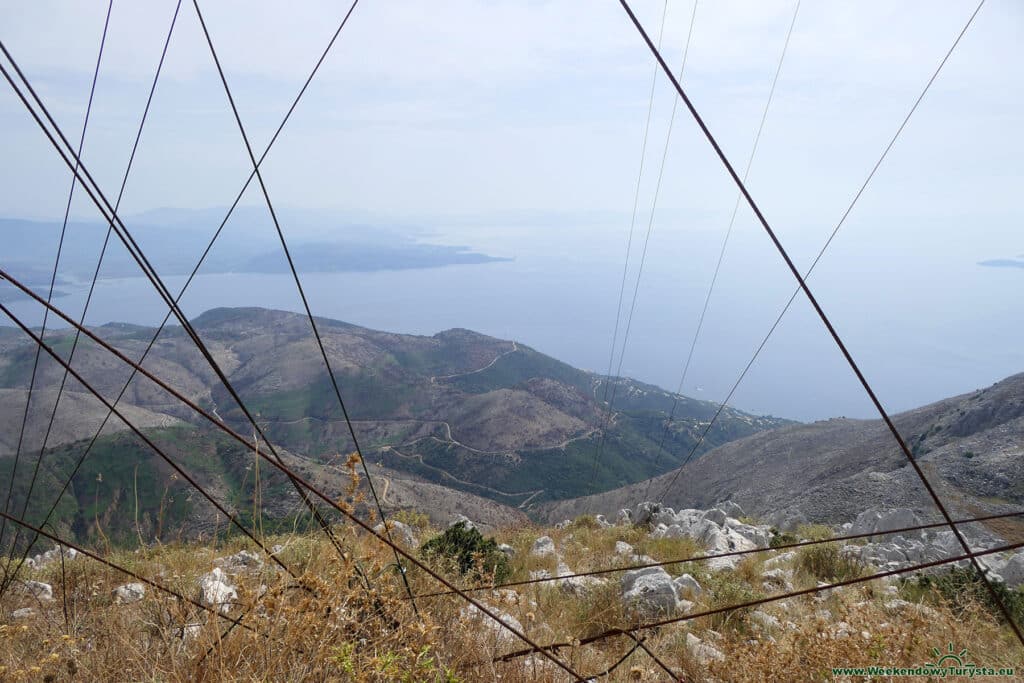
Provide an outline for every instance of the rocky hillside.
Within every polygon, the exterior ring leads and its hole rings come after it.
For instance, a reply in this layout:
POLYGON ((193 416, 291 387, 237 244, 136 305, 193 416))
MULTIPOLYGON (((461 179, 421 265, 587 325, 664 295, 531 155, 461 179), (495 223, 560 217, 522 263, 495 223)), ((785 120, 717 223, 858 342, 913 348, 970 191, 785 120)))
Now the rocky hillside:
MULTIPOLYGON (((386 333, 322 318, 319 325, 365 456, 375 465, 414 480, 438 484, 515 507, 613 488, 671 469, 689 450, 716 406, 626 379, 616 389, 615 411, 599 460, 595 464, 606 379, 574 368, 523 345, 456 328, 429 337, 386 333), (666 435, 667 417, 677 399, 676 417, 666 435)), ((215 309, 196 318, 195 326, 273 442, 298 457, 324 465, 354 448, 306 319, 298 314, 260 309, 215 309)), ((161 336, 145 366, 245 434, 252 429, 179 327, 170 327, 161 336)), ((0 327, 0 469, 10 466, 10 454, 15 450, 34 354, 32 346, 14 331, 0 327)), ((125 397, 128 413, 141 427, 175 431, 177 443, 195 444, 194 461, 211 447, 201 445, 207 426, 147 379, 135 379, 125 397)), ((72 380, 48 445, 73 450, 72 442, 89 436, 99 423, 103 408, 72 380)), ((82 343, 75 355, 74 366, 107 397, 115 396, 130 372, 116 359, 91 343, 82 343)), ((37 386, 45 389, 34 396, 25 452, 34 464, 61 372, 59 365, 43 355, 37 386)), ((731 410, 724 414, 702 450, 788 422, 731 410)), ((130 324, 107 324, 96 331, 131 357, 139 357, 155 330, 130 324)), ((48 339, 64 355, 70 350, 71 335, 65 331, 48 334, 48 339)), ((108 428, 110 435, 125 428, 114 420, 108 428)), ((128 492, 130 481, 108 481, 128 492)), ((241 481, 222 484, 226 490, 235 490, 241 481)), ((149 492, 159 501, 161 487, 149 492)))
MULTIPOLYGON (((676 507, 706 507, 726 498, 736 501, 752 514, 766 517, 778 525, 803 521, 838 523, 851 520, 870 506, 911 508, 928 520, 938 519, 929 497, 883 423, 876 420, 835 419, 804 425, 794 425, 744 438, 719 447, 683 469, 597 496, 549 504, 540 513, 554 521, 586 512, 610 513, 650 497, 676 507)), ((947 399, 895 416, 895 422, 939 494, 960 517, 1017 510, 1024 501, 1024 375, 1020 373, 979 391, 947 399)))
MULTIPOLYGON (((784 535, 729 501, 704 509, 672 510, 647 501, 622 512, 613 524, 601 516, 584 516, 549 527, 516 526, 479 533, 473 521, 453 516, 432 524, 410 512, 391 525, 407 571, 394 572, 394 554, 375 537, 338 526, 346 555, 339 557, 319 533, 290 533, 266 537, 266 552, 238 537, 225 543, 158 546, 107 554, 110 560, 156 582, 150 585, 68 549, 39 552, 0 598, 0 674, 15 680, 64 680, 67 671, 91 680, 146 679, 156 670, 175 680, 304 680, 565 682, 582 680, 655 681, 875 680, 886 675, 837 671, 841 668, 912 667, 937 680, 957 675, 943 654, 959 652, 981 673, 1009 681, 1024 663, 1021 649, 980 582, 959 563, 901 576, 870 577, 886 570, 953 555, 942 530, 893 535, 884 533, 914 520, 910 510, 876 509, 836 527, 803 525, 784 535), (443 591, 437 576, 463 588, 476 603, 443 591), (556 662, 528 650, 526 638, 549 649, 556 662), (851 533, 876 534, 868 541, 830 540, 851 533), (65 627, 62 597, 73 607, 74 619, 65 627), (417 613, 406 598, 404 579, 417 599, 417 613), (243 627, 227 631, 230 620, 244 618, 243 627)), ((998 591, 1016 620, 1024 616, 1024 554, 1018 549, 986 555, 998 591)), ((973 525, 965 528, 974 550, 1002 548, 1006 540, 973 525)))

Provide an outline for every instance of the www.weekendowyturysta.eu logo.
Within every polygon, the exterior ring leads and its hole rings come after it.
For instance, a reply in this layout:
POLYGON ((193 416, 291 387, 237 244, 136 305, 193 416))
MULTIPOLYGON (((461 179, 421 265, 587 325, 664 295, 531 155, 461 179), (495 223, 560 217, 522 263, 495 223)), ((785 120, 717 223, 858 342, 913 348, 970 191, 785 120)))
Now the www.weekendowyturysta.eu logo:
POLYGON ((1011 677, 1015 675, 1015 668, 998 668, 980 665, 972 661, 966 648, 956 649, 951 641, 943 651, 936 647, 931 650, 936 660, 914 667, 904 667, 875 665, 864 667, 832 667, 833 676, 870 676, 947 678, 956 677, 976 678, 987 677, 1011 677))

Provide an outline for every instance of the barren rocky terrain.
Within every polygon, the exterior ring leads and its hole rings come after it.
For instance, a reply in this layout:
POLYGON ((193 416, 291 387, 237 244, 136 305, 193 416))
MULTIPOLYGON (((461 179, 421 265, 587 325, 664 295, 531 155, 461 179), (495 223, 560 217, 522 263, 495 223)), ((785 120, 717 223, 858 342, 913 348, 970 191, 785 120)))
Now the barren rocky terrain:
MULTIPOLYGON (((730 498, 750 512, 781 524, 805 521, 840 524, 875 506, 911 508, 930 521, 938 518, 934 505, 887 428, 878 420, 833 419, 805 425, 794 425, 740 439, 720 447, 682 469, 594 497, 550 503, 539 513, 555 521, 586 511, 610 513, 649 497, 677 507, 705 507, 730 498)), ((929 479, 949 508, 964 517, 1011 511, 1024 502, 1024 374, 1018 374, 986 388, 896 415, 895 422, 929 479)))

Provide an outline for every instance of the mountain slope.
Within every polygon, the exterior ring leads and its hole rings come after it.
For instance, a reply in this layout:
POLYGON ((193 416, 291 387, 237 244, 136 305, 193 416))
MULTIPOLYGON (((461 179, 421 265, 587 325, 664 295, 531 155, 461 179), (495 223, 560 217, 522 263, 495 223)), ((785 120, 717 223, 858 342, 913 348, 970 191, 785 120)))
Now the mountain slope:
MULTIPOLYGON (((731 498, 752 514, 834 523, 845 522, 871 506, 910 507, 934 516, 934 505, 885 425, 879 420, 834 419, 806 425, 795 425, 733 441, 718 448, 683 469, 596 496, 548 504, 538 513, 550 519, 570 518, 583 511, 611 512, 644 499, 657 499, 664 494, 664 503, 674 507, 706 507, 731 498)), ((1017 374, 986 389, 943 400, 899 415, 893 419, 942 499, 967 516, 982 510, 1005 511, 1024 503, 1024 374, 1017 374)))
MULTIPOLYGON (((374 331, 338 321, 317 320, 364 455, 374 464, 420 479, 516 506, 613 488, 671 469, 689 452, 716 406, 681 396, 670 426, 667 417, 677 397, 656 387, 623 378, 616 388, 615 409, 596 463, 607 379, 568 366, 521 344, 454 328, 429 337, 374 331)), ((355 449, 306 318, 295 313, 248 308, 210 310, 194 320, 195 327, 271 440, 279 446, 314 461, 327 462, 355 449)), ((144 365, 245 435, 253 430, 180 328, 165 329, 144 365)), ((148 380, 136 377, 124 399, 147 426, 206 425, 148 380)), ((82 343, 75 355, 74 366, 108 398, 117 395, 130 370, 93 343, 82 343)), ((35 349, 7 332, 0 336, 0 390, 24 393, 31 376, 35 349)), ((786 421, 727 409, 700 452, 735 438, 783 425, 786 421)), ((139 358, 154 330, 133 325, 108 324, 96 331, 131 357, 139 358)), ((83 408, 51 436, 50 447, 89 437, 102 415, 97 405, 83 408)), ((52 394, 43 394, 33 406, 28 452, 39 452, 39 434, 52 406, 52 394)), ((0 422, 10 437, 19 424, 24 404, 13 399, 0 405, 0 422)), ((55 387, 60 380, 61 367, 43 354, 36 386, 55 387)), ((66 332, 52 332, 47 338, 61 354, 69 353, 72 337, 66 332)), ((74 405, 87 400, 83 386, 69 381, 74 405)), ((0 439, 0 455, 14 451, 15 437, 0 439)))

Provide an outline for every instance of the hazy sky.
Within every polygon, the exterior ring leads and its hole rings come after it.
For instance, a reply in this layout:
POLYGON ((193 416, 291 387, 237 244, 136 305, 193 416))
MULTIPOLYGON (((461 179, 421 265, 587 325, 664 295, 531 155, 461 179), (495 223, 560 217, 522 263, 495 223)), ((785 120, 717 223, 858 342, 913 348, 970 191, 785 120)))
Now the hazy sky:
MULTIPOLYGON (((543 250, 619 278, 653 73, 652 57, 617 2, 442 1, 436 3, 363 0, 266 163, 264 175, 277 205, 355 213, 371 220, 418 223, 479 249, 511 257, 543 250)), ((955 362, 965 364, 963 331, 977 329, 979 354, 1000 356, 999 369, 957 375, 982 383, 1024 366, 1005 320, 1020 320, 1024 270, 962 269, 980 260, 1024 254, 1019 201, 1024 153, 1024 5, 1014 0, 988 0, 833 246, 813 281, 855 345, 890 340, 912 367, 916 333, 937 345, 954 327, 961 338, 955 362)), ((977 3, 973 2, 828 2, 804 0, 748 186, 801 266, 816 252, 977 3)), ((184 2, 123 206, 124 215, 156 208, 225 206, 232 200, 250 167, 190 1, 184 2)), ((345 12, 348 3, 205 2, 202 8, 255 147, 261 151, 345 12)), ((745 164, 796 3, 725 1, 698 4, 684 85, 736 166, 745 164)), ((648 267, 652 278, 695 275, 686 297, 701 296, 735 199, 735 188, 682 108, 669 149, 648 267)), ((84 158, 112 198, 116 192, 175 3, 115 1, 84 158)), ((39 89, 69 136, 77 140, 106 9, 103 2, 9 2, 0 6, 0 37, 39 89)), ((66 200, 68 173, 6 85, 0 89, 1 216, 59 218, 66 200)), ((785 300, 793 282, 745 209, 722 277, 777 304, 760 307, 746 334, 754 342, 785 300)), ((637 228, 646 229, 657 168, 675 95, 659 76, 637 228)), ((663 54, 678 67, 694 5, 673 0, 667 8, 663 54)), ((663 3, 647 1, 634 7, 649 31, 656 36, 663 3)), ((890 378, 895 385, 931 379, 942 367, 916 367, 890 378)), ((751 322, 736 294, 722 302, 739 321, 751 322)), ((669 299, 645 300, 647 318, 674 304, 669 299)), ((96 217, 82 199, 73 212, 84 219, 96 217)))
MULTIPOLYGON (((396 214, 491 212, 511 209, 626 212, 630 209, 652 66, 651 57, 617 2, 450 1, 434 3, 363 0, 265 168, 276 201, 284 205, 368 210, 396 214)), ((783 226, 821 232, 821 221, 832 222, 976 4, 972 2, 808 2, 803 3, 751 185, 771 219, 783 226)), ((985 7, 916 118, 866 203, 895 213, 1010 212, 1020 179, 1024 6, 1012 0, 991 0, 985 7)), ((191 207, 227 204, 244 177, 247 161, 190 1, 183 6, 125 206, 127 213, 159 206, 191 207)), ((261 149, 347 8, 347 3, 207 2, 204 11, 252 139, 261 149)), ((793 2, 707 2, 698 6, 686 81, 694 100, 737 163, 746 157, 794 7, 793 2)), ((12 3, 0 7, 0 36, 42 92, 71 137, 78 135, 106 7, 106 2, 12 3)), ((175 3, 115 1, 85 157, 93 171, 117 186, 175 3)), ((67 177, 7 87, 0 96, 5 155, 0 211, 8 215, 59 215, 67 177)), ((681 120, 670 155, 661 207, 717 212, 734 191, 690 120, 681 120)), ((665 56, 678 65, 693 5, 672 1, 667 12, 665 56)), ((660 79, 652 140, 659 153, 672 95, 660 79)), ((661 2, 635 3, 651 34, 657 33, 661 2)))

